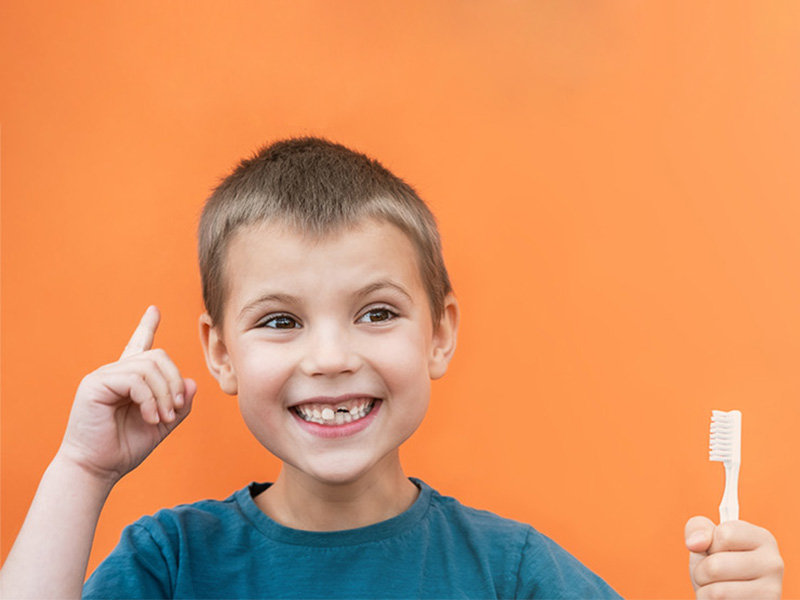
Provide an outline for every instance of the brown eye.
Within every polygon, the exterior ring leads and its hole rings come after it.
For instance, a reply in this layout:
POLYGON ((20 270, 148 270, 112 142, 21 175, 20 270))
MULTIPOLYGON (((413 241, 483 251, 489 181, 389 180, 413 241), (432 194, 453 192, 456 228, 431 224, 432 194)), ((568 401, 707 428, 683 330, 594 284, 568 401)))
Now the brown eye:
POLYGON ((367 311, 359 320, 361 322, 375 323, 388 321, 398 316, 395 312, 385 308, 378 308, 367 311))
POLYGON ((277 315, 263 322, 263 326, 275 329, 290 329, 299 328, 300 324, 293 318, 287 315, 277 315))

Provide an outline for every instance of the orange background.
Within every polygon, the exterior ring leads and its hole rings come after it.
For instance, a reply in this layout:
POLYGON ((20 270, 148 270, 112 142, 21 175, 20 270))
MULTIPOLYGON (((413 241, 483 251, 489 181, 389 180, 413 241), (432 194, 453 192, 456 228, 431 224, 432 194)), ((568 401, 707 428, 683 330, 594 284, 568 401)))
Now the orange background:
POLYGON ((204 198, 236 161, 268 140, 299 134, 325 135, 377 157, 417 188, 439 217, 449 266, 463 312, 458 351, 448 377, 436 383, 429 417, 403 450, 407 471, 464 502, 528 522, 553 537, 628 597, 690 597, 682 530, 686 518, 699 512, 715 518, 723 481, 721 464, 707 462, 708 421, 711 408, 743 410, 742 517, 770 528, 778 537, 786 564, 785 597, 800 597, 800 497, 800 234, 800 110, 800 7, 795 2, 225 2, 46 2, 5 0, 0 11, 0 102, 2 165, 2 555, 8 553, 43 470, 60 442, 74 391, 83 374, 117 357, 147 303, 157 303, 165 316, 157 340, 201 387, 193 414, 140 468, 117 485, 102 516, 90 568, 112 549, 124 524, 164 506, 228 494, 252 480, 272 480, 279 468, 243 427, 234 400, 222 395, 204 366, 196 332, 201 306, 193 230, 204 198))

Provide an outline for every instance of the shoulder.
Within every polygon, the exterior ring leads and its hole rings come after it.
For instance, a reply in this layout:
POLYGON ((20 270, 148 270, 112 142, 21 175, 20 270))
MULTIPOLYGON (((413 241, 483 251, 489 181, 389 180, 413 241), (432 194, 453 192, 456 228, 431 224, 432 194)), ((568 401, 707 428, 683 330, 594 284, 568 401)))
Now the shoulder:
POLYGON ((535 530, 529 525, 503 517, 489 511, 471 507, 463 504, 455 498, 441 494, 431 489, 430 512, 430 519, 435 522, 441 522, 449 527, 478 538, 486 536, 494 542, 515 543, 522 546, 530 532, 535 530))
POLYGON ((126 531, 132 536, 141 537, 146 534, 159 544, 173 545, 177 538, 182 538, 202 532, 204 537, 222 534, 229 528, 239 526, 246 520, 241 507, 240 496, 249 493, 249 488, 243 488, 223 500, 209 499, 179 505, 159 510, 153 515, 142 517, 127 527, 126 531))
POLYGON ((616 598, 620 597, 605 582, 554 541, 528 524, 502 517, 489 511, 465 506, 456 499, 432 491, 430 521, 448 532, 464 548, 505 566, 514 597, 591 598, 616 598))
POLYGON ((185 581, 181 574, 186 568, 185 562, 193 563, 196 559, 223 560, 231 551, 226 545, 242 537, 235 532, 248 531, 247 520, 240 506, 242 496, 249 497, 249 488, 244 488, 223 500, 205 500, 161 510, 150 516, 144 516, 125 528, 116 547, 97 568, 85 584, 83 594, 85 598, 101 598, 172 597, 184 589, 185 581))
POLYGON ((245 498, 249 497, 249 487, 245 487, 223 500, 208 499, 159 510, 152 515, 144 516, 124 528, 119 543, 107 560, 128 560, 128 556, 139 560, 149 557, 150 562, 165 563, 176 569, 181 554, 185 557, 188 553, 203 555, 211 551, 217 553, 222 552, 229 541, 241 536, 236 532, 249 531, 252 527, 243 507, 245 498))

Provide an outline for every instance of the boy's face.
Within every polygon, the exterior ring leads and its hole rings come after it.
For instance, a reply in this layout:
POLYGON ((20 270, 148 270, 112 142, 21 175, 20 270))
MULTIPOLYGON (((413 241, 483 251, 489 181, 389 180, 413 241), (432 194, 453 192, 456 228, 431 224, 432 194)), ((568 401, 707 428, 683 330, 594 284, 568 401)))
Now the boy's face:
POLYGON ((448 297, 443 321, 435 328, 413 247, 404 233, 391 224, 366 219, 359 226, 319 239, 309 239, 280 224, 269 223, 241 229, 229 244, 225 273, 228 286, 222 335, 204 318, 201 329, 209 365, 224 391, 237 395, 244 420, 257 439, 297 473, 328 483, 350 483, 397 459, 397 448, 420 425, 429 401, 430 379, 443 375, 454 349, 458 314, 454 298, 448 297))

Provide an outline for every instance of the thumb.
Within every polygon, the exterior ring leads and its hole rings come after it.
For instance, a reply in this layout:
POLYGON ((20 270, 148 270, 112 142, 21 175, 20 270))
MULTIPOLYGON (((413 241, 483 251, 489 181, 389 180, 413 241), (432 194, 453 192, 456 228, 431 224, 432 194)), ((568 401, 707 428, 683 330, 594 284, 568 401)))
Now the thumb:
POLYGON ((688 550, 695 553, 704 553, 708 550, 712 543, 715 524, 708 518, 701 516, 696 516, 689 519, 685 526, 685 543, 688 550))
POLYGON ((700 561, 707 556, 707 552, 710 547, 713 540, 714 524, 710 519, 700 516, 696 516, 689 519, 686 524, 684 533, 686 547, 690 551, 689 564, 689 569, 690 579, 693 587, 696 591, 697 587, 694 575, 695 569, 700 561))

